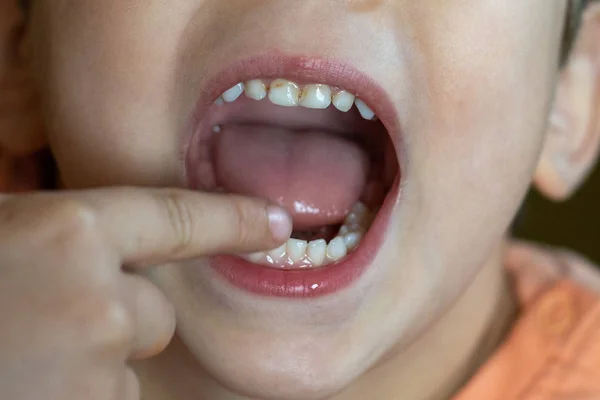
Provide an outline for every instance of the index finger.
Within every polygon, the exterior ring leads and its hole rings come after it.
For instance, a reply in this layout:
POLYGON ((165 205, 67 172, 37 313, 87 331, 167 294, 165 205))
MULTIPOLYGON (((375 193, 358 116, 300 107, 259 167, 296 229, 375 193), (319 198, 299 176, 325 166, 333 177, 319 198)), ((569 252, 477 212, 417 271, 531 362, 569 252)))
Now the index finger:
POLYGON ((292 230, 292 219, 285 210, 264 200, 232 195, 202 193, 176 189, 131 189, 111 189, 103 196, 94 197, 93 202, 98 213, 98 219, 111 242, 115 245, 124 263, 157 263, 188 259, 217 254, 236 254, 276 248, 290 237, 292 230))

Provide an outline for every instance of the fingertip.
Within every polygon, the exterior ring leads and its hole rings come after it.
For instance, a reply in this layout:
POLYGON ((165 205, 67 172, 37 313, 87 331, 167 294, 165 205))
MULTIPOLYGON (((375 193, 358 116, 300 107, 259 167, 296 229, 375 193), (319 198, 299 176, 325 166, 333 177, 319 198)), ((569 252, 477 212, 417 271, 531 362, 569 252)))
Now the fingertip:
POLYGON ((269 205, 267 208, 267 214, 270 230, 274 241, 278 243, 282 243, 289 239, 292 233, 293 227, 293 221, 291 216, 287 210, 279 206, 273 205, 269 205))

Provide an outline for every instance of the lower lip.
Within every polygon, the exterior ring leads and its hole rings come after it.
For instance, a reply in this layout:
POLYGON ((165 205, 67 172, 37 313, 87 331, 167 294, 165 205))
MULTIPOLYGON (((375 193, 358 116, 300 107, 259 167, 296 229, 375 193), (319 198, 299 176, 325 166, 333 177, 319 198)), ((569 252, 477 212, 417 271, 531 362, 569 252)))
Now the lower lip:
POLYGON ((387 229, 400 192, 399 178, 390 192, 387 196, 374 222, 357 249, 340 262, 326 267, 316 269, 292 270, 274 269, 251 263, 235 256, 218 256, 212 258, 210 264, 212 268, 234 286, 257 295, 272 297, 297 298, 313 298, 323 296, 337 292, 348 287, 358 280, 373 262, 383 243, 384 234, 387 229))

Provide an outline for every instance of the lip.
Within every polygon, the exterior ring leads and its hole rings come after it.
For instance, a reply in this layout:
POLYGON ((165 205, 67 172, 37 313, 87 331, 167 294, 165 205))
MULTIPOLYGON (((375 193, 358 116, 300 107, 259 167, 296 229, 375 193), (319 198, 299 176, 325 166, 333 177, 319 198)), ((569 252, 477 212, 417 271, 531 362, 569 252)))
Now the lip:
MULTIPOLYGON (((191 134, 184 141, 184 155, 187 186, 193 187, 194 178, 189 176, 188 160, 192 144, 200 142, 196 136, 200 134, 203 117, 217 99, 224 91, 240 82, 256 79, 283 78, 300 82, 322 83, 342 88, 365 100, 374 111, 388 132, 401 161, 406 157, 402 157, 403 147, 400 142, 400 128, 394 106, 385 90, 369 76, 349 65, 332 59, 301 56, 287 56, 275 50, 260 55, 240 60, 215 75, 209 82, 203 94, 199 100, 193 117, 191 134)), ((373 262, 383 243, 387 229, 400 195, 401 172, 387 195, 377 216, 358 248, 340 262, 322 268, 301 270, 279 270, 256 265, 234 256, 215 256, 210 259, 210 267, 234 286, 257 295, 275 297, 298 298, 314 298, 334 293, 348 287, 358 280, 373 262)), ((400 171, 405 169, 400 164, 400 171)))
POLYGON ((380 211, 358 248, 340 262, 319 269, 291 270, 275 269, 253 264, 235 256, 217 256, 210 259, 210 266, 235 287, 263 296, 294 298, 313 298, 331 294, 346 288, 359 279, 372 263, 383 243, 400 190, 399 179, 397 179, 392 190, 388 193, 380 211))

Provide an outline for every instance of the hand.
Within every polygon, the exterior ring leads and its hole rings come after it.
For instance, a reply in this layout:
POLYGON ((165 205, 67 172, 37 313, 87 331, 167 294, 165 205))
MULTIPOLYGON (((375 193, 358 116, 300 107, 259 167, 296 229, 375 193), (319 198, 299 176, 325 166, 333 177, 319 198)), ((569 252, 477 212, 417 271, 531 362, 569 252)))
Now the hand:
POLYGON ((175 326, 174 312, 163 294, 147 279, 122 269, 125 264, 129 271, 167 262, 215 254, 248 252, 277 247, 286 240, 291 232, 291 219, 285 212, 260 200, 239 197, 196 193, 178 190, 148 190, 131 188, 0 197, 0 400, 131 400, 140 398, 137 377, 127 365, 128 360, 151 357, 164 349, 173 335, 175 326))

